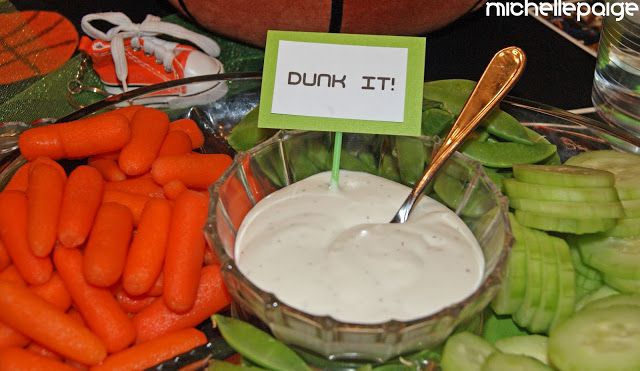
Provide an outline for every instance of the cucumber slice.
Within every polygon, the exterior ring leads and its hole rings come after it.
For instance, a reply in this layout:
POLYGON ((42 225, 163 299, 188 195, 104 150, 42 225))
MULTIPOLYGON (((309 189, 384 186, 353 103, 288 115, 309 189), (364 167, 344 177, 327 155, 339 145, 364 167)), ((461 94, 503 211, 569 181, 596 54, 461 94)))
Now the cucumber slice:
POLYGON ((606 171, 573 166, 559 165, 513 165, 514 178, 523 182, 553 186, 574 187, 614 187, 614 175, 606 171))
POLYGON ((508 258, 505 275, 497 295, 490 305, 497 314, 510 314, 515 312, 520 306, 525 293, 526 283, 526 255, 525 248, 514 231, 516 241, 508 258))
POLYGON ((536 232, 542 254, 542 272, 543 276, 541 298, 540 303, 536 309, 535 314, 528 328, 530 331, 536 333, 547 332, 554 318, 558 303, 559 295, 558 266, 557 268, 558 261, 557 252, 552 240, 554 238, 547 235, 543 232, 536 232))
POLYGON ((610 308, 615 306, 624 305, 628 305, 635 306, 640 308, 640 295, 628 295, 616 294, 599 299, 591 302, 586 305, 582 310, 603 309, 610 308))
POLYGON ((520 355, 500 353, 495 353, 487 358, 481 369, 483 371, 503 371, 507 370, 514 371, 551 371, 552 369, 538 360, 531 357, 520 355))
POLYGON ((617 219, 610 218, 608 219, 601 218, 581 219, 562 217, 557 217, 520 210, 516 210, 515 215, 518 221, 523 225, 532 228, 547 231, 551 231, 577 234, 594 233, 608 230, 614 226, 617 219))
POLYGON ((573 264, 576 274, 589 279, 598 281, 602 282, 602 275, 596 270, 588 266, 583 263, 582 258, 578 249, 575 245, 572 244, 570 250, 572 260, 573 264))
POLYGON ((534 231, 525 227, 522 227, 524 235, 523 241, 525 245, 526 259, 526 269, 527 277, 525 295, 521 305, 513 315, 514 320, 519 326, 528 328, 540 303, 541 299, 543 279, 542 266, 542 249, 538 238, 534 231))
POLYGON ((443 371, 479 371, 486 358, 497 350, 486 341, 478 336, 468 332, 461 332, 450 337, 445 344, 442 357, 441 366, 443 371))
POLYGON ((586 306, 590 303, 599 299, 619 294, 618 291, 608 286, 604 285, 598 289, 582 298, 581 300, 576 303, 575 310, 578 311, 582 310, 586 306))
POLYGON ((587 219, 600 218, 607 219, 624 217, 626 212, 619 201, 611 202, 592 202, 594 203, 578 202, 550 201, 533 200, 522 198, 510 198, 510 207, 520 210, 541 214, 560 217, 583 219, 587 219))
POLYGON ((604 281, 599 281, 587 278, 577 273, 575 277, 576 295, 576 299, 579 300, 593 292, 598 289, 604 285, 604 281))
POLYGON ((567 160, 565 164, 569 165, 578 166, 611 171, 610 169, 618 170, 627 169, 634 166, 640 166, 640 156, 630 153, 613 150, 599 150, 595 151, 583 152, 567 160))
POLYGON ((578 243, 582 259, 584 263, 598 270, 604 274, 609 276, 630 279, 640 279, 640 244, 640 238, 627 238, 605 237, 594 235, 585 235, 578 238, 578 243))
POLYGON ((558 300, 556 312, 550 328, 552 329, 556 326, 561 323, 572 315, 574 311, 576 298, 575 281, 575 272, 572 263, 569 246, 563 239, 549 236, 551 242, 554 246, 556 250, 558 261, 557 267, 558 269, 558 300))
POLYGON ((515 179, 505 179, 504 182, 506 193, 509 197, 541 200, 558 201, 593 202, 600 202, 617 201, 618 197, 615 188, 611 187, 578 188, 568 187, 552 186, 522 182, 515 179))
POLYGON ((622 200, 640 199, 640 186, 628 185, 624 185, 617 184, 616 187, 619 199, 622 200))
POLYGON ((469 157, 489 167, 500 168, 508 168, 518 164, 531 164, 541 161, 550 156, 556 151, 556 146, 551 144, 542 143, 530 144, 526 144, 510 142, 498 142, 494 143, 488 142, 479 142, 469 142, 463 147, 462 152, 469 157))
POLYGON ((604 236, 615 237, 633 237, 640 236, 640 218, 620 218, 616 220, 616 224, 610 229, 606 230, 603 234, 604 236))
POLYGON ((606 284, 615 289, 623 293, 632 294, 640 294, 640 280, 619 278, 614 276, 604 275, 603 279, 606 284))
POLYGON ((522 355, 534 358, 547 365, 549 364, 548 357, 548 337, 540 335, 529 335, 525 336, 516 336, 498 340, 494 345, 498 350, 504 353, 519 355, 522 355))
POLYGON ((602 370, 640 370, 640 353, 638 349, 640 345, 640 308, 635 306, 627 305, 614 306, 616 307, 581 311, 552 330, 549 340, 549 356, 551 363, 561 370, 597 371, 602 370))
POLYGON ((625 216, 629 218, 631 218, 640 217, 640 199, 635 199, 633 200, 624 200, 620 201, 624 210, 625 216))

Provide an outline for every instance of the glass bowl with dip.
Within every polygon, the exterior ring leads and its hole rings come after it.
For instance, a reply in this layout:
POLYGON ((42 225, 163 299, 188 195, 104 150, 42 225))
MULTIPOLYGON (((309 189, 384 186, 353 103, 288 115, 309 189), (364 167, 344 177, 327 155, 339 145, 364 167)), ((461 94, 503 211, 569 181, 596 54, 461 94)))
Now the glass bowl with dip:
POLYGON ((410 190, 405 184, 411 186, 421 174, 436 144, 433 139, 357 134, 345 134, 342 152, 340 183, 337 190, 329 187, 329 172, 331 168, 332 134, 320 132, 282 131, 247 152, 238 153, 232 165, 212 189, 206 235, 221 262, 226 285, 234 301, 234 312, 241 317, 256 317, 278 338, 288 344, 331 359, 383 361, 402 354, 437 346, 458 326, 478 316, 496 294, 512 238, 507 216, 507 202, 476 163, 459 154, 454 155, 440 172, 433 186, 421 200, 406 224, 388 223, 410 190))

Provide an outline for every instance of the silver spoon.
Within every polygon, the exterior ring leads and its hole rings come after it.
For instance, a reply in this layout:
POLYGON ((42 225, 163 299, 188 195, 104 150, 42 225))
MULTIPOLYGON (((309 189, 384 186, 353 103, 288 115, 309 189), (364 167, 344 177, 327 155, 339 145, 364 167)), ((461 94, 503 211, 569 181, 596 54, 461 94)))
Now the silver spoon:
POLYGON ((526 58, 524 53, 519 47, 507 47, 494 55, 461 111, 461 112, 451 129, 434 155, 430 164, 421 178, 416 184, 391 221, 391 223, 403 223, 407 220, 417 201, 422 194, 425 188, 434 178, 438 171, 464 140, 474 129, 478 124, 503 98, 519 78, 524 69, 526 58))

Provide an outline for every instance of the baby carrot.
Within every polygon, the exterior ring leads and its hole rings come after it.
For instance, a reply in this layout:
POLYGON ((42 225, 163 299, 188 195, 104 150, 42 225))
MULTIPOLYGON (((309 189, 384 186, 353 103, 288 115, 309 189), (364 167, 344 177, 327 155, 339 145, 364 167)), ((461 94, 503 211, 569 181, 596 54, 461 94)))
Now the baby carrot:
POLYGON ((53 268, 49 257, 37 257, 33 252, 29 246, 27 236, 27 197, 23 192, 15 191, 5 191, 0 193, 0 236, 13 263, 24 279, 27 283, 35 285, 45 283, 51 276, 53 268))
POLYGON ((13 346, 22 347, 27 345, 31 341, 28 337, 9 326, 3 322, 0 321, 0 349, 13 346))
POLYGON ((164 198, 164 193, 162 187, 155 183, 151 177, 139 177, 120 181, 112 182, 107 182, 105 185, 105 190, 125 192, 135 194, 144 195, 150 197, 164 198))
POLYGON ((89 166, 78 166, 70 174, 64 189, 58 227, 58 238, 64 247, 77 247, 84 243, 92 227, 95 216, 102 201, 104 182, 98 170, 89 166))
POLYGON ((120 204, 107 202, 103 204, 99 209, 84 252, 83 269, 86 280, 90 284, 101 287, 108 287, 117 282, 123 271, 133 228, 133 217, 128 208, 120 204))
POLYGON ((205 334, 193 328, 189 328, 167 334, 141 344, 136 345, 106 358, 103 363, 92 369, 94 371, 106 370, 115 371, 122 370, 122 371, 146 369, 180 354, 188 351, 207 342, 205 334))
POLYGON ((168 200, 160 199, 151 199, 146 205, 142 213, 138 228, 129 250, 122 278, 123 286, 127 293, 134 296, 144 294, 151 289, 161 272, 165 256, 165 252, 171 218, 171 206, 168 200))
POLYGON ((80 313, 89 328, 101 339, 109 353, 120 351, 132 343, 136 336, 135 329, 131 321, 119 305, 110 290, 93 286, 86 281, 82 271, 83 257, 79 249, 56 248, 54 252, 54 260, 56 267, 72 298, 75 307, 80 313))
POLYGON ((137 110, 133 116, 131 122, 131 139, 124 147, 121 152, 117 163, 126 175, 139 175, 148 171, 156 157, 168 130, 169 123, 169 119, 166 113, 155 109, 143 107, 137 110))
POLYGON ((141 311, 152 303, 156 300, 162 300, 161 298, 145 295, 136 296, 132 296, 128 295, 126 291, 121 287, 116 290, 115 297, 118 303, 126 313, 137 313, 141 311))
POLYGON ((164 290, 164 275, 162 271, 161 271, 159 275, 151 289, 147 292, 147 295, 157 297, 157 296, 161 296, 164 290))
POLYGON ((169 155, 177 155, 186 154, 190 153, 192 149, 192 145, 190 137, 184 132, 179 130, 172 130, 174 131, 169 131, 164 140, 158 154, 158 157, 169 155))
POLYGON ((98 170, 104 179, 108 181, 121 181, 126 179, 126 175, 119 167, 116 161, 112 159, 102 158, 92 159, 88 160, 88 165, 98 170))
POLYGON ((80 158, 121 149, 129 141, 130 135, 129 123, 126 117, 119 114, 108 113, 70 122, 37 127, 29 129, 22 133, 19 138, 19 147, 24 157, 31 161, 40 156, 50 157, 55 160, 63 158, 80 158))
POLYGON ((0 240, 0 270, 3 270, 8 267, 11 263, 11 259, 1 239, 0 240))
POLYGON ((218 259, 214 253, 212 247, 207 243, 205 246, 205 251, 204 255, 203 262, 205 266, 215 264, 219 265, 220 263, 218 259))
POLYGON ((203 268, 194 306, 187 312, 180 314, 176 313, 167 307, 163 300, 157 300, 132 318, 137 331, 137 343, 144 342, 170 332, 190 327, 194 327, 213 314, 229 305, 230 299, 222 280, 222 276, 220 271, 220 267, 216 265, 212 265, 203 268))
POLYGON ((99 154, 92 156, 88 157, 88 162, 97 161, 95 160, 105 159, 117 161, 119 157, 120 154, 120 150, 115 150, 117 151, 113 151, 99 154))
POLYGON ((39 285, 29 287, 35 294, 52 304, 64 312, 71 306, 71 297, 58 273, 54 272, 50 279, 46 283, 39 285))
POLYGON ((201 154, 193 153, 191 154, 160 157, 153 163, 151 173, 155 181, 160 184, 164 185, 173 180, 180 180, 189 188, 205 189, 218 179, 232 162, 232 158, 225 154, 201 154))
POLYGON ((132 105, 125 107, 119 108, 110 112, 113 113, 120 114, 124 116, 130 121, 131 121, 136 112, 140 109, 144 107, 140 105, 132 105))
POLYGON ((167 199, 171 200, 175 200, 183 191, 187 190, 187 187, 181 181, 176 179, 169 182, 164 185, 163 188, 164 194, 167 199))
POLYGON ((26 287, 26 283, 14 265, 10 265, 1 272, 0 273, 0 281, 8 282, 18 284, 26 287))
POLYGON ((204 143, 204 136, 202 132, 196 122, 190 119, 186 118, 173 121, 169 126, 169 131, 183 131, 190 137, 192 145, 192 150, 201 147, 204 143))
POLYGON ((105 347, 99 339, 85 327, 80 325, 66 314, 25 287, 0 281, 0 320, 34 340, 65 357, 73 359, 86 364, 96 364, 103 360, 106 355, 105 347))
POLYGON ((58 354, 35 342, 31 342, 26 348, 29 352, 45 357, 56 360, 60 361, 63 358, 58 355, 58 354))
POLYGON ((72 306, 72 307, 68 309, 67 314, 73 319, 84 326, 86 326, 86 324, 79 311, 77 310, 72 306))
POLYGON ((31 174, 32 169, 35 164, 37 164, 42 163, 47 164, 55 168, 63 179, 67 180, 67 175, 63 167, 56 161, 55 161, 48 157, 39 157, 34 160, 31 163, 29 174, 31 174))
POLYGON ((29 170, 31 163, 25 163, 15 172, 10 180, 5 187, 4 190, 17 190, 25 193, 28 185, 29 175, 29 170))
POLYGON ((151 198, 147 196, 142 195, 138 195, 126 192, 117 191, 109 190, 105 190, 103 197, 103 203, 113 202, 127 207, 131 212, 133 216, 134 225, 137 226, 140 220, 142 212, 146 204, 151 198))
POLYGON ((169 229, 164 270, 164 289, 163 298, 169 308, 178 313, 186 312, 194 305, 203 259, 205 242, 202 230, 206 221, 208 206, 208 199, 196 192, 187 190, 176 199, 169 229))
POLYGON ((0 369, 5 370, 43 370, 76 371, 74 368, 61 362, 58 360, 27 350, 17 347, 11 347, 0 350, 0 369))
POLYGON ((43 257, 48 256, 52 249, 56 241, 60 210, 65 183, 65 179, 61 177, 54 167, 45 163, 35 163, 30 167, 29 182, 27 190, 28 220, 27 229, 29 245, 31 249, 36 256, 43 257))

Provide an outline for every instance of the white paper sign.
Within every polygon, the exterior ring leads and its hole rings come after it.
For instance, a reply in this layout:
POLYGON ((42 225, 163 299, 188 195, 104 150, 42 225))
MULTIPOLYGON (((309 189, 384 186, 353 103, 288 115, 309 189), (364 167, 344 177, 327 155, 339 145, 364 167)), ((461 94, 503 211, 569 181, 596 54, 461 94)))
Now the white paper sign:
POLYGON ((407 48, 331 44, 280 40, 278 50, 271 113, 334 118, 397 122, 404 122, 408 52, 407 48))

